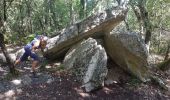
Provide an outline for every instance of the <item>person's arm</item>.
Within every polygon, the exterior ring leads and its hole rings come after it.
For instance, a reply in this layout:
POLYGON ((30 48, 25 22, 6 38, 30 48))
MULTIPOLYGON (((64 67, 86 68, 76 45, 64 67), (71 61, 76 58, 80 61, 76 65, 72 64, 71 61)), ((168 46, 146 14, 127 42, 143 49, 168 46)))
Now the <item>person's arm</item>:
POLYGON ((42 45, 41 46, 41 51, 44 57, 44 50, 46 47, 47 43, 46 42, 42 45))
POLYGON ((42 54, 44 54, 44 49, 42 47, 41 50, 42 54))
POLYGON ((32 49, 33 52, 35 52, 35 50, 39 47, 40 43, 40 41, 36 41, 33 46, 32 49))

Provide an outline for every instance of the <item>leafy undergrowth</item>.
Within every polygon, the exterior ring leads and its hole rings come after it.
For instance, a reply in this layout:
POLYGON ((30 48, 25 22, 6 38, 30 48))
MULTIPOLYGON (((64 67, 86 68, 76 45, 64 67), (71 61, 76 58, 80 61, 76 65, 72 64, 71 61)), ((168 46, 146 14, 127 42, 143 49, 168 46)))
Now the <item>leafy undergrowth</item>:
POLYGON ((170 64, 170 59, 167 60, 162 62, 158 64, 158 68, 159 68, 164 71, 167 70, 169 70, 170 64))

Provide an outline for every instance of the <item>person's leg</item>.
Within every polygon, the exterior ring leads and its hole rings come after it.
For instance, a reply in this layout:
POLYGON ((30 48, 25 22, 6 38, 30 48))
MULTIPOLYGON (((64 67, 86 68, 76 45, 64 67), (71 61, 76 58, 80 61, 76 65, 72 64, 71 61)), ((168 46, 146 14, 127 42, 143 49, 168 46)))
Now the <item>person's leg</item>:
POLYGON ((14 66, 18 65, 21 61, 20 59, 17 59, 14 64, 14 66))
POLYGON ((34 60, 32 63, 32 71, 35 72, 35 69, 38 65, 39 61, 34 60))
POLYGON ((35 68, 37 67, 39 62, 39 58, 38 55, 37 55, 34 53, 32 51, 30 56, 33 60, 32 65, 32 71, 35 72, 35 68))
POLYGON ((14 66, 18 65, 19 63, 25 61, 28 57, 28 53, 25 51, 23 55, 18 59, 15 61, 14 66))

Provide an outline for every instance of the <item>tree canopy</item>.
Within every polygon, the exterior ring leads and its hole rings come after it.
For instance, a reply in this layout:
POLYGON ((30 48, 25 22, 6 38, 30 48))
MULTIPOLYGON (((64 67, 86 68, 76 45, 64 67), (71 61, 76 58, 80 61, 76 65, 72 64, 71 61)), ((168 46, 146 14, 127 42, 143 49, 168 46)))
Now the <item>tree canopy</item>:
MULTIPOLYGON (((115 6, 120 4, 124 2, 124 0, 30 0, 0 0, 0 7, 1 9, 0 14, 1 23, 0 25, 2 33, 5 33, 5 40, 9 43, 18 44, 24 43, 29 41, 29 38, 33 37, 36 34, 40 34, 45 33, 50 36, 53 34, 55 34, 62 29, 82 20, 94 13, 100 12, 101 10, 115 6), (20 39, 20 41, 17 40, 20 39)), ((149 36, 151 39, 151 45, 155 52, 162 52, 160 48, 164 48, 165 44, 157 46, 158 44, 162 44, 162 40, 161 36, 167 33, 169 34, 170 22, 170 9, 169 11, 170 1, 168 0, 129 0, 129 9, 126 20, 129 30, 135 31, 141 33, 145 37, 146 30, 149 30, 151 32, 149 36), (144 20, 144 18, 147 12, 147 16, 144 20), (154 49, 157 48, 157 50, 154 49)))

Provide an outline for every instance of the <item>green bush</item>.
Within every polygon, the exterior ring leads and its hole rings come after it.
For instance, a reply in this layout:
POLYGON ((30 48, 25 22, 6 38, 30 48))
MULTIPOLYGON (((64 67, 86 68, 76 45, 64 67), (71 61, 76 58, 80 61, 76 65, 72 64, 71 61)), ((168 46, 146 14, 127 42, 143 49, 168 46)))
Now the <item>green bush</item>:
POLYGON ((169 59, 165 61, 164 61, 159 64, 158 63, 158 68, 164 71, 165 70, 167 70, 170 66, 170 59, 169 59))

